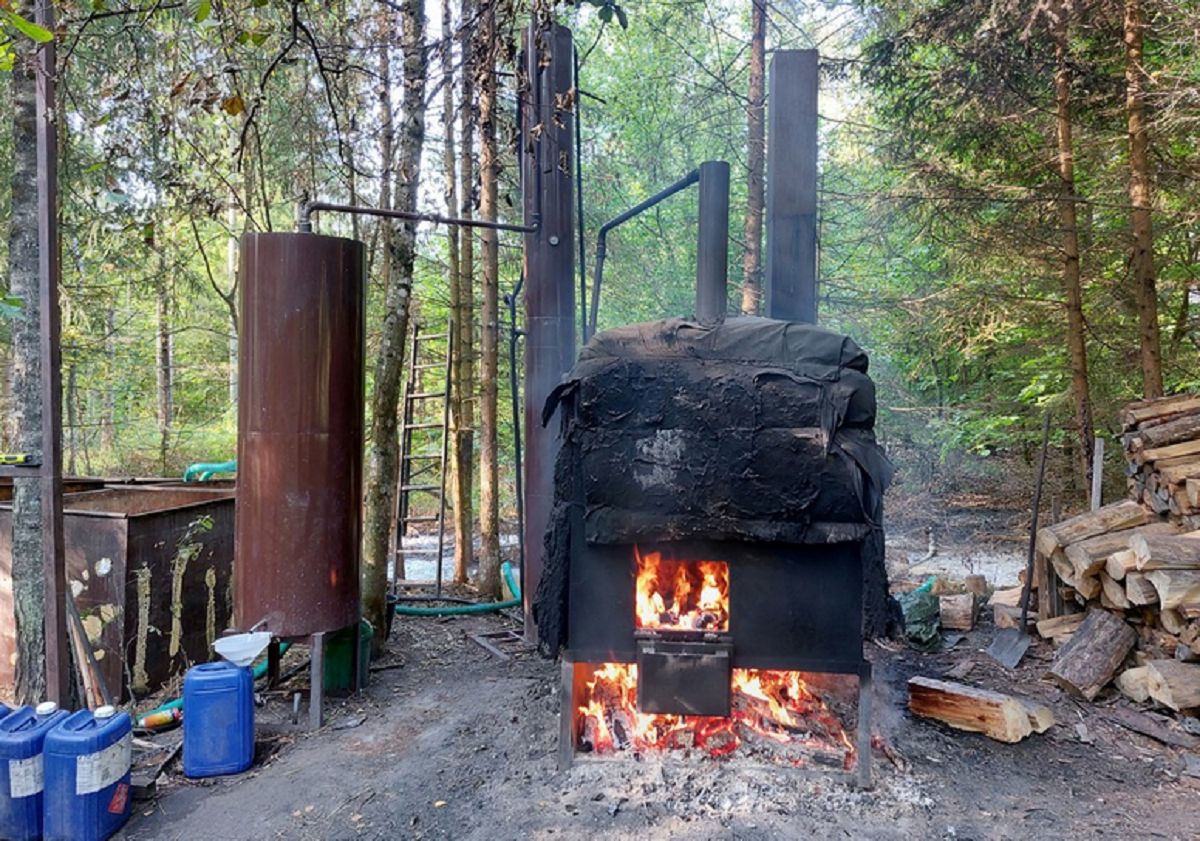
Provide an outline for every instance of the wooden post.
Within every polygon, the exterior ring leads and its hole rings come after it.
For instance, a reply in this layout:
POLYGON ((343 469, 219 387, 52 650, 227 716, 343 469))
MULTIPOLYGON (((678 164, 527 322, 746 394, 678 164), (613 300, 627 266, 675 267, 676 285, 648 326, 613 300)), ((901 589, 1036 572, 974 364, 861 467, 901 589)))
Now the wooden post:
MULTIPOLYGON (((46 584, 44 625, 47 699, 64 706, 68 703, 70 663, 65 615, 67 594, 63 548, 61 450, 61 364, 57 204, 56 49, 53 40, 38 49, 36 121, 37 159, 39 280, 42 419, 41 511, 43 534, 43 564, 46 584)), ((54 6, 52 0, 40 0, 36 9, 36 22, 52 33, 55 29, 54 6)))
POLYGON ((574 84, 574 49, 571 31, 556 24, 543 29, 532 25, 524 37, 527 81, 522 110, 524 204, 526 223, 537 226, 536 232, 525 235, 525 263, 526 353, 525 364, 524 543, 525 551, 521 583, 524 605, 525 637, 532 642, 537 638, 531 607, 543 564, 543 540, 553 503, 554 462, 559 448, 557 425, 543 426, 540 413, 551 391, 575 362, 575 326, 573 180, 574 112, 563 107, 574 84), (541 127, 535 141, 533 127, 541 127))
POLYGON ((1097 437, 1094 442, 1091 491, 1091 510, 1096 511, 1102 506, 1102 500, 1103 463, 1104 457, 1105 443, 1103 438, 1097 437))
POLYGON ((773 318, 812 323, 817 321, 817 112, 819 68, 817 50, 779 50, 771 62, 768 110, 767 183, 766 210, 767 246, 765 296, 767 315, 773 318))

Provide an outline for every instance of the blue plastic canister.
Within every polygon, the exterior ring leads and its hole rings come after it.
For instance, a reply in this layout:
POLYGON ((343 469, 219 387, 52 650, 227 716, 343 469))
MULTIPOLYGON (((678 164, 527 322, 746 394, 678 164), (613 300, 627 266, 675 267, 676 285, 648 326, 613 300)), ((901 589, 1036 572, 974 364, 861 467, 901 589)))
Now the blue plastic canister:
POLYGON ((254 751, 254 712, 253 677, 250 669, 222 661, 194 666, 186 673, 183 692, 184 708, 183 770, 187 777, 207 777, 240 773, 248 769, 252 763, 254 751))
POLYGON ((22 707, 0 719, 0 837, 12 841, 34 841, 42 837, 43 794, 44 780, 43 747, 47 733, 67 717, 68 713, 59 709, 54 702, 46 702, 36 707, 22 707))
POLYGON ((120 829, 130 814, 131 800, 130 782, 131 776, 132 721, 127 712, 117 712, 112 706, 103 706, 94 711, 81 711, 71 714, 47 734, 44 747, 45 779, 43 832, 46 841, 103 841, 120 829))

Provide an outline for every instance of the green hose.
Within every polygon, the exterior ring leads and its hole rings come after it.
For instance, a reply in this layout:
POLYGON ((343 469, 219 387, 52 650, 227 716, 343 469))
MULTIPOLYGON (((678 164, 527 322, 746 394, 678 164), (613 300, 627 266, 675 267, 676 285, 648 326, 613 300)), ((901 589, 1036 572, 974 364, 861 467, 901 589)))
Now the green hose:
POLYGON ((237 473, 237 460, 223 462, 197 463, 189 466, 182 477, 185 482, 190 482, 198 480, 203 481, 209 479, 216 473, 237 473))
POLYGON ((502 566, 502 573, 510 591, 514 594, 514 598, 506 601, 439 607, 422 607, 399 605, 395 607, 396 614, 410 616, 445 616, 468 615, 488 613, 518 606, 522 604, 521 590, 514 579, 511 564, 506 561, 502 566))

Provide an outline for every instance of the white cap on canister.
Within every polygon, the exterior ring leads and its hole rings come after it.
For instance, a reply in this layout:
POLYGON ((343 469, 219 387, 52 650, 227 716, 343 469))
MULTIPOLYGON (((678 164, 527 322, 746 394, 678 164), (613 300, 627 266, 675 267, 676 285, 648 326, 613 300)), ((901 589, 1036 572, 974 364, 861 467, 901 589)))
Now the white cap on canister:
POLYGON ((110 705, 103 705, 96 709, 93 714, 96 719, 107 719, 112 717, 117 713, 114 707, 110 705))
POLYGON ((50 701, 45 701, 38 704, 35 709, 36 716, 47 716, 55 713, 58 709, 57 703, 50 701))

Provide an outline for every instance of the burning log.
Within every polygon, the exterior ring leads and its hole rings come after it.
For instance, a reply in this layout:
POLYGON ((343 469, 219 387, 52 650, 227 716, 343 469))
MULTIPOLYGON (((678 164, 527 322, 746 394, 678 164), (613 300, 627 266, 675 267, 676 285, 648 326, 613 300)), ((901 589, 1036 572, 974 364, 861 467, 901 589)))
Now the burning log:
POLYGON ((1054 724, 1053 713, 1044 706, 1011 696, 965 685, 923 677, 915 677, 908 680, 909 708, 914 714, 938 720, 956 729, 982 733, 995 740, 1010 743, 1018 742, 1034 732, 1042 733, 1054 724))

